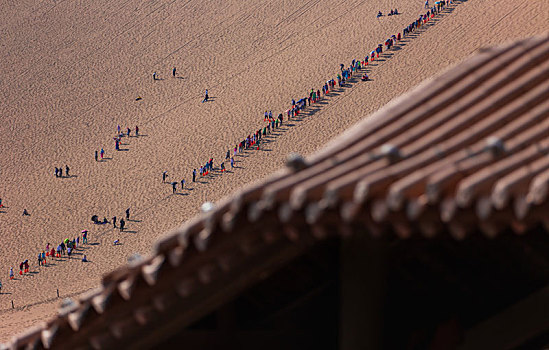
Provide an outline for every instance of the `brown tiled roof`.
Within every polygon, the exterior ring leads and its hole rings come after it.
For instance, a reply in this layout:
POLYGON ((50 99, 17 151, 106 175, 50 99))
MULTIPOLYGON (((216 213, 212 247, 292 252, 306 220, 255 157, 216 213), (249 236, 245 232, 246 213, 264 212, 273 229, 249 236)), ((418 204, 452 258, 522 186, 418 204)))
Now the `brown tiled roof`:
POLYGON ((241 190, 157 243, 151 258, 135 261, 106 275, 101 287, 62 307, 58 316, 14 338, 9 346, 15 349, 27 347, 44 348, 111 348, 121 343, 125 346, 153 344, 156 326, 161 325, 164 331, 187 325, 257 281, 319 239, 335 233, 346 235, 366 228, 373 236, 394 231, 400 238, 416 234, 430 237, 448 232, 459 240, 478 230, 491 237, 506 228, 521 234, 534 225, 549 224, 547 195, 549 186, 549 36, 526 39, 503 47, 485 49, 465 62, 437 77, 426 81, 405 95, 395 100, 345 133, 306 161, 297 156, 289 159, 287 167, 263 182, 241 190))

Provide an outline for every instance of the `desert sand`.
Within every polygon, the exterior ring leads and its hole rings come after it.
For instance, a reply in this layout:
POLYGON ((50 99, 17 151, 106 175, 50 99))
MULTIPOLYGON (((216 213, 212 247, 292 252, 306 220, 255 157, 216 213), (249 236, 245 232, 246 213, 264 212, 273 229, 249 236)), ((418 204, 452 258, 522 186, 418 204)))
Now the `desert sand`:
POLYGON ((357 83, 332 95, 310 109, 302 121, 285 124, 262 150, 235 157, 238 167, 232 172, 206 178, 173 196, 170 184, 162 184, 162 171, 168 171, 170 181, 192 180, 191 171, 213 157, 216 165, 237 142, 263 125, 263 111, 271 109, 276 116, 287 109, 292 98, 305 97, 311 88, 320 89, 325 80, 336 77, 340 63, 349 64, 352 59, 360 59, 423 13, 424 0, 334 1, 312 0, 234 1, 158 0, 138 1, 102 0, 92 1, 0 1, 0 64, 2 75, 0 79, 0 197, 6 207, 0 213, 0 279, 4 287, 0 299, 0 341, 5 341, 25 328, 54 314, 58 305, 57 288, 62 299, 97 286, 103 274, 125 263, 133 253, 147 255, 156 239, 198 213, 203 201, 216 201, 251 182, 258 181, 282 166, 288 153, 311 154, 346 129, 423 80, 463 60, 480 48, 549 31, 549 11, 544 1, 472 0, 455 3, 437 19, 435 25, 403 41, 390 55, 369 66, 371 81, 357 83), (36 257, 49 241, 56 246, 64 237, 75 237, 83 229, 89 229, 90 243, 83 251, 91 262, 82 264, 79 254, 73 261, 57 261, 47 267, 37 267, 36 257), (127 207, 132 211, 125 233, 106 225, 93 225, 91 215, 123 217, 127 207), (140 137, 123 138, 122 152, 113 150, 117 125, 140 129, 140 137), (54 167, 71 167, 71 178, 55 178, 54 167), (29 258, 32 272, 19 277, 19 262, 29 258), (401 15, 376 19, 377 11, 387 12, 397 7, 401 15), (94 151, 105 148, 105 162, 94 161, 94 151), (204 90, 208 89, 213 101, 201 104, 204 90), (18 278, 12 282, 7 277, 12 265, 18 278), (177 66, 177 78, 171 76, 172 68, 177 66), (152 73, 157 72, 161 80, 153 81, 152 73), (121 245, 113 246, 114 239, 120 239, 121 245), (32 215, 22 216, 23 209, 32 215))

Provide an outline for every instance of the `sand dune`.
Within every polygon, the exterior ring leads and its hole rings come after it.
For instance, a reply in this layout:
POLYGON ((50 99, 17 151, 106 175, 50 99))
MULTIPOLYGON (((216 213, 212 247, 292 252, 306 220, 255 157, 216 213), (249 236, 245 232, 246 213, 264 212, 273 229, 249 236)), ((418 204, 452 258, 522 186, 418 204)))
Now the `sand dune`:
POLYGON ((276 114, 285 110, 292 98, 304 97, 310 88, 318 89, 325 80, 335 77, 340 63, 349 64, 352 59, 361 58, 390 35, 398 32, 423 12, 423 1, 382 0, 377 2, 304 0, 297 5, 289 1, 106 1, 82 2, 60 1, 1 1, 0 49, 0 136, 0 196, 7 207, 0 215, 0 277, 6 293, 0 295, 0 341, 55 312, 57 288, 63 297, 96 286, 104 273, 124 263, 132 253, 148 254, 153 242, 165 232, 196 214, 203 201, 216 201, 241 186, 260 179, 281 167, 288 152, 307 154, 319 149, 325 142, 424 79, 463 59, 479 48, 548 31, 549 13, 542 1, 518 2, 507 0, 458 2, 436 20, 437 24, 405 40, 398 49, 369 67, 372 82, 358 83, 327 98, 300 121, 284 126, 263 149, 236 157, 239 168, 233 172, 205 179, 180 195, 171 195, 171 186, 161 183, 161 171, 168 171, 170 181, 191 180, 191 171, 213 156, 217 164, 228 148, 263 124, 263 112, 270 109, 276 114), (90 244, 84 252, 92 262, 60 261, 49 267, 36 267, 36 256, 48 242, 56 244, 66 237, 73 237, 84 228, 90 230, 90 244), (128 231, 121 233, 110 225, 92 225, 90 215, 121 217, 129 206, 136 221, 129 222, 128 231), (123 151, 115 152, 113 139, 118 124, 124 128, 139 125, 142 137, 123 138, 123 151), (9 266, 17 270, 21 260, 30 259, 33 273, 8 282, 9 266), (55 178, 53 168, 69 164, 73 178, 55 178), (375 13, 397 7, 402 15, 376 19, 375 13), (104 147, 107 161, 94 162, 94 151, 104 147), (207 103, 200 103, 206 87, 215 99, 207 103), (28 218, 20 215, 25 207, 32 214, 28 218), (178 79, 170 76, 174 65, 178 71, 178 79), (152 73, 156 71, 162 80, 153 81, 152 73), (114 247, 112 241, 118 238, 124 244, 114 247), (18 309, 10 310, 12 300, 18 309))

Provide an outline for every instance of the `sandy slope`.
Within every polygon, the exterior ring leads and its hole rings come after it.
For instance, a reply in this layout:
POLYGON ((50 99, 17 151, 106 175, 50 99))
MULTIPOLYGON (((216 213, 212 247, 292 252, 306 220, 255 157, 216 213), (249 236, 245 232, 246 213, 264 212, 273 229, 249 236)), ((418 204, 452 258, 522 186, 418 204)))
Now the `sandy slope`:
POLYGON ((101 0, 93 1, 0 1, 0 65, 2 73, 0 77, 0 197, 8 207, 0 216, 0 278, 7 293, 0 296, 0 342, 19 330, 54 313, 58 301, 41 302, 55 297, 58 288, 62 296, 97 286, 102 274, 121 264, 134 252, 147 254, 156 238, 195 214, 204 200, 215 201, 248 183, 262 178, 281 166, 286 155, 292 151, 308 154, 320 148, 325 142, 420 81, 465 58, 480 47, 548 31, 549 13, 542 1, 470 0, 460 4, 440 18, 436 25, 409 40, 388 59, 371 66, 371 82, 360 83, 333 96, 315 107, 315 113, 289 127, 285 126, 264 150, 237 157, 239 168, 232 173, 209 178, 181 195, 171 195, 171 186, 161 183, 161 171, 168 170, 171 180, 191 179, 190 171, 211 157, 220 160, 229 147, 261 125, 265 108, 277 114, 285 110, 292 97, 304 97, 309 88, 319 88, 324 80, 334 77, 340 63, 350 63, 402 28, 423 11, 423 0, 338 1, 306 0, 296 6, 288 0, 256 1, 101 0), (56 244, 66 236, 73 237, 83 228, 89 229, 93 246, 88 246, 85 252, 92 263, 60 261, 47 268, 36 266, 36 254, 49 242, 56 244), (109 225, 95 226, 89 221, 92 214, 121 217, 127 207, 132 207, 132 215, 138 222, 129 222, 128 232, 120 233, 109 225), (143 137, 124 139, 126 151, 115 152, 113 138, 117 125, 140 127, 143 137), (26 258, 31 260, 33 273, 15 281, 7 281, 7 269, 26 258), (76 177, 61 179, 53 177, 54 167, 68 164, 76 177), (403 15, 376 19, 375 12, 397 7, 403 15), (93 151, 104 147, 110 160, 94 163, 93 151), (204 88, 208 88, 215 101, 200 104, 204 88), (38 304, 8 312, 12 299, 17 307, 29 304, 38 304), (170 77, 172 66, 176 65, 180 79, 170 77), (163 80, 153 82, 152 72, 157 71, 163 80), (114 248, 111 242, 118 237, 124 243, 114 248), (21 217, 23 208, 28 208, 31 217, 21 217))

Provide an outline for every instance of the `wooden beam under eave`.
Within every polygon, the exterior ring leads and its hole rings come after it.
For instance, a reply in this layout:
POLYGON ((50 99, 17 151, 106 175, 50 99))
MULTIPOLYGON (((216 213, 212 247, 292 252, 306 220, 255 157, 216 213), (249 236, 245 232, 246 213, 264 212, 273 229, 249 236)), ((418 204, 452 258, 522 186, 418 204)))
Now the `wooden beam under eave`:
POLYGON ((339 350, 369 349, 373 350, 382 348, 383 302, 385 291, 385 271, 386 267, 385 260, 386 254, 383 240, 375 240, 369 235, 363 233, 346 237, 341 240, 340 253, 340 315, 339 338, 339 350))

